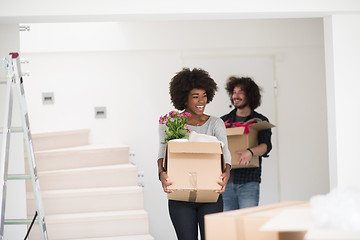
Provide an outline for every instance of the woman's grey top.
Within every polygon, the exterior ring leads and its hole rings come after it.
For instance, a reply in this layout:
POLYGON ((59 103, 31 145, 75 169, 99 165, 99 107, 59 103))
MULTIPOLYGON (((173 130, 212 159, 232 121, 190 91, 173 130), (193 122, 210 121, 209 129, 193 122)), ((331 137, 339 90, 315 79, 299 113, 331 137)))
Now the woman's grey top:
MULTIPOLYGON (((231 156, 228 147, 225 124, 221 118, 210 116, 208 120, 201 126, 196 126, 188 125, 188 127, 191 131, 195 131, 197 133, 205 134, 209 135, 214 136, 220 141, 224 143, 223 149, 223 153, 224 159, 227 164, 231 165, 231 156)), ((166 137, 167 137, 165 132, 166 128, 167 128, 165 124, 160 124, 159 127, 159 136, 160 142, 159 146, 158 159, 164 157, 164 153, 166 145, 167 144, 162 144, 162 143, 166 137)))

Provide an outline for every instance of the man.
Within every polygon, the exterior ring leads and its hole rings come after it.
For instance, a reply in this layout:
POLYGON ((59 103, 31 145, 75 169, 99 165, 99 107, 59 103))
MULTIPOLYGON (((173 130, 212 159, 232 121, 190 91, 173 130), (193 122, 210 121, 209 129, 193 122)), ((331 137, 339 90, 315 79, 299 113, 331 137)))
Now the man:
MULTIPOLYGON (((259 200, 259 188, 261 180, 261 169, 262 157, 267 157, 272 147, 271 140, 271 129, 269 129, 258 132, 258 145, 243 151, 236 152, 239 154, 239 164, 246 166, 250 161, 253 155, 259 156, 259 167, 251 168, 245 168, 231 169, 230 178, 223 194, 224 207, 224 211, 226 211, 249 207, 258 206, 259 200)), ((261 105, 261 98, 260 89, 256 83, 250 78, 246 77, 241 78, 232 76, 228 80, 226 86, 226 90, 235 108, 229 113, 221 117, 223 121, 236 122, 246 122, 255 118, 270 122, 267 118, 254 110, 261 105)))

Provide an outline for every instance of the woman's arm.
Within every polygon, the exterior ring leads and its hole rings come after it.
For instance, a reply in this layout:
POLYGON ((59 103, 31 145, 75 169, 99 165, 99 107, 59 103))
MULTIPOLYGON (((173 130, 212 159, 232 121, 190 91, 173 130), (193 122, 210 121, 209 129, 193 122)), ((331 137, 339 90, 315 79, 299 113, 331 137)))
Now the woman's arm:
POLYGON ((172 182, 168 182, 168 178, 167 173, 164 168, 163 165, 164 158, 159 158, 157 162, 158 164, 158 173, 159 179, 161 182, 164 192, 169 193, 173 192, 172 191, 168 189, 168 186, 172 185, 172 182))
POLYGON ((228 148, 228 143, 227 138, 225 125, 223 120, 219 118, 215 121, 213 133, 214 131, 214 136, 220 141, 223 143, 223 154, 226 165, 227 163, 231 168, 231 156, 230 152, 228 148))
POLYGON ((163 158, 159 158, 157 162, 158 166, 158 173, 159 179, 161 182, 161 178, 160 177, 163 172, 167 173, 166 172, 166 171, 163 166, 163 162, 164 160, 163 158))
POLYGON ((166 146, 166 144, 163 144, 164 140, 166 137, 165 131, 166 127, 165 125, 161 124, 159 124, 159 141, 160 139, 159 145, 158 158, 157 162, 158 168, 158 175, 159 179, 161 182, 164 192, 168 193, 173 192, 167 188, 169 186, 173 183, 169 182, 168 183, 168 178, 167 173, 164 167, 164 162, 163 164, 164 159, 163 157, 165 152, 166 146))
POLYGON ((231 165, 228 164, 227 163, 223 172, 220 177, 220 181, 218 181, 218 183, 221 187, 222 186, 221 190, 215 191, 220 194, 224 192, 228 181, 230 177, 230 175, 231 165))
POLYGON ((217 191, 220 194, 224 192, 228 181, 230 177, 231 163, 231 156, 230 152, 228 148, 228 143, 227 138, 225 125, 223 120, 219 118, 216 123, 214 131, 216 138, 222 142, 223 142, 223 154, 225 162, 225 168, 223 172, 220 177, 220 181, 217 183, 221 186, 222 186, 221 190, 217 191))

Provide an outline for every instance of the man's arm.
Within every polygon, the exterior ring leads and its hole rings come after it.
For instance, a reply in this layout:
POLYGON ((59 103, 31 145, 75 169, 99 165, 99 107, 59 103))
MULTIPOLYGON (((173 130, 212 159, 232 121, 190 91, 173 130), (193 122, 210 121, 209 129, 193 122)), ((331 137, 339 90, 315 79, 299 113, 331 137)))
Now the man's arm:
POLYGON ((241 165, 247 166, 253 156, 260 156, 264 155, 267 151, 267 145, 264 143, 262 143, 255 147, 253 147, 243 151, 239 151, 235 153, 239 154, 239 160, 238 164, 241 165))

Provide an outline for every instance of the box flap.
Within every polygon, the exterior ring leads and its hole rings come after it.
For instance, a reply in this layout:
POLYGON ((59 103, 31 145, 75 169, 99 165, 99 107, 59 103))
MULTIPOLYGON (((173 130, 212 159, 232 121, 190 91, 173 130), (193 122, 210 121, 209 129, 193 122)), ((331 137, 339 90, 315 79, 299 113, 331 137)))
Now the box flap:
MULTIPOLYGON (((242 236, 241 231, 243 231, 243 226, 241 220, 245 217, 252 214, 272 209, 290 207, 302 204, 306 202, 300 201, 292 201, 288 202, 283 202, 254 207, 247 208, 225 212, 216 213, 210 214, 205 215, 205 235, 207 240, 215 240, 224 239, 228 240, 249 239, 247 238, 241 238, 242 236)), ((257 239, 259 238, 253 238, 249 240, 257 239)), ((271 239, 275 238, 267 238, 267 240, 271 239)), ((287 238, 293 240, 295 239, 287 238)))
POLYGON ((179 153, 192 154, 197 153, 216 154, 220 154, 221 160, 221 170, 222 172, 225 168, 225 160, 224 160, 222 148, 221 143, 217 142, 168 142, 165 149, 164 156, 163 166, 166 172, 168 169, 167 170, 168 162, 168 155, 170 152, 173 153, 179 153))
POLYGON ((239 233, 239 239, 246 239, 253 240, 251 239, 264 240, 268 240, 272 239, 281 240, 296 240, 303 239, 302 236, 306 233, 302 231, 298 234, 293 235, 289 238, 282 238, 279 232, 270 232, 260 231, 261 226, 263 225, 273 217, 285 209, 304 207, 304 202, 303 204, 281 205, 275 208, 255 212, 246 214, 241 217, 237 217, 239 233), (279 238, 276 237, 279 236, 279 238))
POLYGON ((286 232, 303 231, 307 231, 313 227, 313 222, 311 208, 309 207, 300 207, 296 208, 285 209, 273 217, 260 228, 261 231, 286 232))
POLYGON ((230 128, 226 128, 226 132, 227 136, 238 135, 243 135, 245 130, 245 127, 234 127, 230 128))
MULTIPOLYGON (((249 125, 248 128, 249 126, 250 132, 253 128, 253 130, 260 131, 272 128, 273 127, 275 127, 276 126, 266 121, 263 121, 261 122, 249 125)), ((245 131, 245 127, 233 127, 229 128, 226 128, 227 137, 228 136, 239 135, 243 135, 245 131)))
POLYGON ((222 152, 221 143, 217 142, 168 142, 167 144, 168 152, 177 153, 198 153, 217 154, 222 154, 222 152))
POLYGON ((258 123, 250 125, 249 126, 250 129, 254 129, 258 131, 260 131, 272 128, 273 127, 274 127, 276 126, 266 121, 263 121, 258 123))
POLYGON ((327 229, 319 229, 315 228, 309 230, 306 235, 306 239, 309 240, 356 240, 360 239, 360 231, 347 231, 343 230, 327 229))

